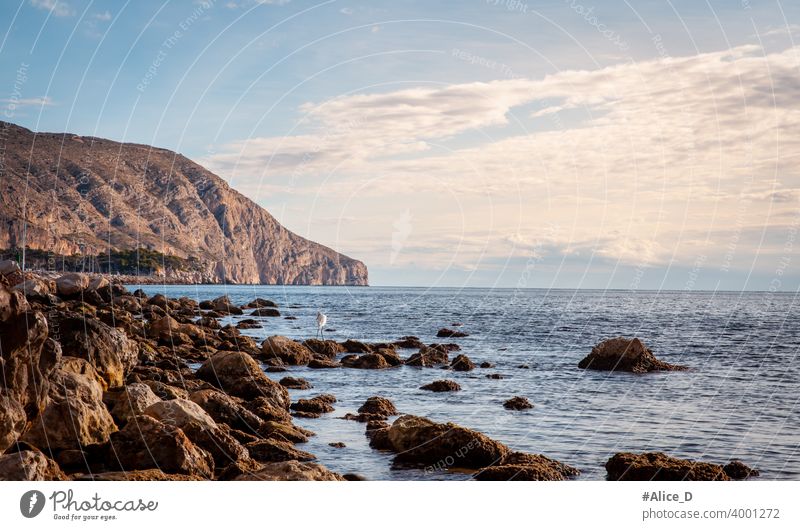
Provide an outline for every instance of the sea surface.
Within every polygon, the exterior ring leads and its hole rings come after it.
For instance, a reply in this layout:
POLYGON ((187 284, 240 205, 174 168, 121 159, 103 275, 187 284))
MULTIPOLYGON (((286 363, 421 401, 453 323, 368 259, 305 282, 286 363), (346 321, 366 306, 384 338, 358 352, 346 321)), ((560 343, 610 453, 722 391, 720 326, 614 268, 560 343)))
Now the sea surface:
MULTIPOLYGON (((143 286, 146 293, 206 300, 225 294, 238 305, 260 296, 277 302, 283 317, 261 318, 264 328, 241 331, 258 339, 277 334, 302 339, 315 336, 318 309, 329 315, 325 337, 337 340, 388 341, 414 334, 425 342, 457 342, 476 365, 486 360, 497 366, 468 372, 454 372, 436 368, 403 367, 381 370, 289 368, 287 373, 268 375, 276 379, 290 374, 308 379, 315 388, 303 391, 289 390, 293 399, 331 392, 337 397, 336 411, 318 419, 295 419, 296 424, 318 433, 300 448, 314 453, 325 466, 340 473, 359 473, 372 480, 467 480, 468 473, 392 468, 392 455, 370 449, 364 434, 364 424, 340 419, 345 413, 354 412, 370 395, 389 397, 401 412, 425 416, 437 421, 451 421, 482 432, 516 450, 543 454, 581 469, 580 479, 603 480, 607 458, 619 451, 662 451, 673 456, 724 463, 737 458, 762 471, 761 479, 800 479, 800 361, 800 314, 797 294, 756 292, 628 291, 339 287, 230 286, 143 286), (600 340, 621 335, 641 337, 661 360, 690 366, 690 371, 639 375, 581 370, 576 365, 600 340), (418 390, 421 385, 443 378, 456 380, 464 390, 452 393, 434 393, 418 390), (522 412, 504 410, 502 402, 516 395, 527 397, 535 408, 522 412), (470 336, 458 339, 436 339, 437 330, 455 323, 470 336), (346 448, 330 448, 329 442, 345 442, 346 448), (504 380, 487 379, 490 373, 503 374, 504 380)), ((404 358, 414 351, 398 350, 404 358)), ((236 321, 247 316, 222 319, 236 321)))

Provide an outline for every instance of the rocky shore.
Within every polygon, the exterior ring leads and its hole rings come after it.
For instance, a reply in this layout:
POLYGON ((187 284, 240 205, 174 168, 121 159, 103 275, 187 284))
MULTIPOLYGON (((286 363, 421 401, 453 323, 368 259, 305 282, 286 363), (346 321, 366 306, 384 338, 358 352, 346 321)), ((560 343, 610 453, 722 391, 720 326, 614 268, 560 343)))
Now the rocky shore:
MULTIPOLYGON (((225 297, 200 302, 128 291, 117 279, 71 273, 56 277, 23 273, 6 261, 0 267, 0 480, 363 480, 361 475, 341 475, 322 466, 303 446, 315 433, 294 423, 294 418, 317 418, 334 410, 337 397, 325 393, 292 402, 287 389, 309 389, 312 383, 298 377, 269 378, 297 364, 320 370, 382 370, 405 365, 419 367, 422 386, 436 392, 459 391, 456 382, 434 378, 443 369, 455 371, 482 370, 463 353, 455 342, 426 344, 411 335, 386 343, 308 339, 301 342, 275 335, 259 343, 239 331, 281 313, 274 303, 259 298, 239 307, 225 297), (219 318, 232 314, 249 316, 237 326, 221 325, 219 318), (418 350, 405 358, 397 351, 411 348, 418 350)), ((362 423, 371 448, 391 454, 395 465, 416 467, 423 474, 455 469, 467 472, 476 480, 567 480, 580 474, 578 469, 543 455, 519 452, 481 433, 453 423, 439 423, 396 408, 389 396, 372 396, 348 419, 362 423)), ((724 466, 677 459, 658 453, 619 453, 605 463, 609 480, 723 480, 748 478, 759 473, 736 460, 724 466)), ((639 340, 618 338, 597 346, 580 367, 637 372, 680 369, 657 360, 639 340)), ((513 396, 497 405, 524 414, 535 405, 523 396, 513 396)), ((447 329, 437 335, 448 340, 467 335, 447 329)))

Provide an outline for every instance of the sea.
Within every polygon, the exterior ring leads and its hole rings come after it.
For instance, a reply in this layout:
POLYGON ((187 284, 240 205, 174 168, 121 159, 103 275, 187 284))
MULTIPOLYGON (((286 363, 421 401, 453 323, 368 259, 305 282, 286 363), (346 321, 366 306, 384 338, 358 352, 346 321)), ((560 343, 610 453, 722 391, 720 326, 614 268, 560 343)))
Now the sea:
MULTIPOLYGON (((456 342, 476 365, 487 360, 495 367, 465 372, 404 366, 382 370, 288 368, 287 373, 269 373, 275 379, 288 375, 306 378, 314 389, 289 391, 293 400, 330 392, 337 397, 336 410, 318 419, 295 419, 295 423, 317 434, 300 448, 315 454, 319 462, 338 473, 358 473, 371 480, 469 480, 470 474, 461 470, 393 467, 391 454, 369 448, 364 424, 340 418, 376 395, 391 399, 400 411, 475 429, 519 451, 543 454, 582 470, 577 480, 605 480, 605 463, 614 453, 661 451, 673 456, 723 464, 736 458, 761 471, 760 480, 800 480, 800 316, 797 293, 761 292, 632 291, 511 289, 190 285, 174 286, 132 285, 152 294, 208 300, 225 294, 238 305, 259 297, 276 301, 282 316, 259 318, 264 328, 241 331, 258 339, 277 334, 300 340, 316 336, 316 315, 319 310, 328 316, 325 339, 382 342, 413 334, 426 343, 456 342), (662 361, 689 366, 689 371, 645 374, 614 373, 578 369, 578 363, 599 341, 616 336, 639 337, 662 361), (454 379, 462 388, 460 392, 432 393, 418 388, 437 379, 454 379), (503 403, 514 396, 526 397, 535 407, 525 411, 504 410, 503 403), (437 329, 455 326, 468 337, 437 340, 437 329), (344 442, 345 448, 330 447, 331 442, 344 442), (488 374, 501 374, 502 379, 487 378, 488 374)), ((252 317, 246 315, 222 318, 224 323, 252 317)), ((415 351, 398 350, 404 358, 415 351)))

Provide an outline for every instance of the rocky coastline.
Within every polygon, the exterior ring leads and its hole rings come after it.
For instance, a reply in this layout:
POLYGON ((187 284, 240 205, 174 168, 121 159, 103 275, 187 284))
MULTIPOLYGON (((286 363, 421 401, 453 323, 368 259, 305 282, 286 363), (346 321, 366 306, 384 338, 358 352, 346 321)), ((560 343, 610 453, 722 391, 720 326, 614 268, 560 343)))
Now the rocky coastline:
MULTIPOLYGON (((310 389, 310 383, 302 378, 278 376, 289 366, 303 365, 313 369, 380 370, 406 365, 419 367, 421 382, 435 392, 460 390, 455 382, 436 378, 441 370, 468 371, 491 368, 491 364, 476 366, 455 342, 425 344, 412 335, 381 343, 308 339, 302 342, 275 335, 259 343, 239 331, 281 313, 273 302, 259 298, 239 307, 225 297, 203 301, 128 291, 116 277, 70 273, 61 276, 20 272, 13 262, 1 262, 0 273, 0 480, 362 480, 370 477, 338 473, 323 466, 303 446, 315 433, 294 423, 294 418, 318 418, 335 410, 336 396, 324 393, 292 402, 287 389, 310 389), (221 325, 218 319, 231 314, 252 316, 236 325, 221 325)), ((439 423, 395 407, 389 395, 371 397, 346 419, 362 423, 371 448, 393 455, 393 465, 414 467, 428 473, 457 469, 477 480, 568 480, 581 474, 579 469, 541 454, 519 452, 484 434, 453 423, 439 423)), ((722 465, 678 459, 659 453, 617 453, 604 464, 610 480, 740 480, 759 474, 738 460, 722 465)), ((686 369, 659 361, 639 339, 615 338, 597 345, 578 367, 637 373, 686 369)), ((524 396, 511 396, 502 406, 518 415, 535 406, 524 396)), ((445 328, 438 336, 451 340, 465 335, 445 328)))

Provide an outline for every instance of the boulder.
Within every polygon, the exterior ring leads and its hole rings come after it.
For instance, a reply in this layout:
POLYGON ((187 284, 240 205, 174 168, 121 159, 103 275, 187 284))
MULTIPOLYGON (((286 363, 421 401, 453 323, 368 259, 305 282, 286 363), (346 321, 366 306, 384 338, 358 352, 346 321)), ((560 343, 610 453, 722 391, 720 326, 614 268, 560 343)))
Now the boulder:
POLYGON ((138 362, 139 352, 139 347, 137 343, 130 339, 121 331, 93 318, 69 316, 59 319, 59 331, 64 355, 86 359, 90 363, 105 382, 105 387, 109 389, 122 388, 127 376, 138 362))
POLYGON ((308 368, 317 369, 325 369, 338 368, 343 365, 331 359, 323 358, 315 358, 308 363, 308 368))
MULTIPOLYGON (((193 392, 189 397, 193 402, 198 404, 217 423, 224 423, 235 429, 241 430, 245 432, 255 432, 260 426, 263 420, 247 409, 236 399, 222 392, 210 389, 193 392)), ((288 414, 284 413, 288 419, 288 414)))
POLYGON ((344 481, 342 476, 329 470, 320 464, 303 462, 292 460, 290 461, 271 463, 266 464, 259 470, 252 473, 244 473, 238 476, 235 480, 245 480, 252 481, 256 480, 267 481, 344 481))
POLYGON ((394 404, 389 399, 378 396, 372 396, 366 400, 366 401, 358 410, 359 413, 374 414, 386 417, 399 414, 394 404))
POLYGON ((593 347, 592 352, 578 363, 579 368, 586 369, 612 371, 622 371, 636 373, 643 373, 655 371, 675 371, 686 370, 688 367, 669 364, 657 359, 639 338, 628 339, 621 337, 606 340, 593 347))
POLYGON ((273 405, 271 401, 263 397, 260 397, 253 400, 244 401, 243 404, 248 410, 264 421, 274 421, 287 423, 291 423, 291 417, 287 409, 277 407, 273 405))
POLYGON ((26 430, 28 423, 25 411, 20 403, 6 394, 0 394, 0 450, 4 450, 16 443, 20 435, 26 430))
POLYGON ((608 480, 659 481, 680 481, 684 480, 697 481, 720 481, 731 480, 722 467, 715 464, 694 461, 675 458, 659 452, 637 454, 631 453, 618 453, 611 457, 605 465, 608 480))
POLYGON ((249 313, 250 316, 263 317, 280 317, 281 315, 280 310, 273 308, 258 308, 249 313))
POLYGON ((511 410, 521 410, 533 408, 533 404, 530 403, 525 397, 516 396, 506 401, 503 405, 505 408, 511 410))
POLYGON ((427 347, 420 348, 419 352, 412 355, 406 360, 405 364, 409 366, 427 367, 431 367, 448 363, 449 360, 447 351, 443 348, 427 347))
POLYGON ((221 351, 209 358, 196 372, 197 377, 214 385, 228 393, 246 400, 252 400, 259 397, 265 397, 273 406, 286 409, 290 402, 288 392, 281 386, 267 377, 253 358, 246 354, 239 352, 221 351))
POLYGON ((451 368, 455 371, 471 371, 475 369, 475 364, 467 356, 463 354, 458 354, 453 360, 451 364, 451 368))
POLYGON ((90 279, 87 275, 80 273, 65 273, 56 280, 56 289, 59 296, 68 297, 74 296, 89 288, 90 279))
POLYGON ((420 389, 435 392, 443 392, 460 391, 461 389, 460 385, 454 381, 450 380, 437 380, 433 382, 422 386, 421 385, 420 389))
POLYGON ((745 480, 751 477, 755 477, 760 475, 759 471, 748 466, 739 460, 733 460, 723 466, 723 469, 730 478, 734 480, 745 480))
POLYGON ((110 436, 117 428, 103 401, 103 389, 94 377, 66 371, 62 369, 55 373, 49 392, 49 402, 39 418, 33 424, 30 430, 24 435, 23 440, 37 447, 54 451, 68 449, 80 449, 93 444, 101 444, 107 442, 110 436))
POLYGON ((343 358, 342 363, 345 367, 360 369, 381 369, 390 368, 391 366, 384 356, 378 353, 369 353, 354 357, 343 358))
POLYGON ((414 336, 404 336, 399 339, 393 343, 397 347, 405 349, 419 349, 425 346, 418 337, 414 336))
POLYGON ((467 333, 446 328, 442 328, 437 332, 436 336, 440 338, 454 338, 467 337, 468 335, 467 333))
POLYGON ((303 390, 312 388, 312 385, 306 380, 302 378, 288 377, 283 377, 278 383, 288 389, 298 389, 303 390))
POLYGON ((201 406, 194 402, 186 399, 178 399, 163 401, 160 400, 154 403, 145 410, 144 414, 153 417, 166 424, 170 424, 182 428, 188 423, 193 422, 204 426, 210 429, 217 428, 216 422, 212 418, 201 406))
POLYGON ((27 298, 43 298, 54 293, 49 283, 39 278, 31 278, 29 279, 17 284, 13 288, 14 290, 22 292, 27 298))
MULTIPOLYGON (((228 296, 222 296, 211 301, 211 309, 219 313, 224 314, 231 314, 240 315, 244 312, 237 306, 232 304, 228 296)), ((204 308, 202 303, 199 307, 204 308)))
POLYGON ((272 421, 264 421, 257 431, 263 438, 272 439, 294 443, 304 443, 308 441, 309 436, 313 436, 315 433, 288 423, 283 423, 272 421))
POLYGON ((169 474, 159 469, 147 469, 143 470, 117 471, 98 473, 74 475, 71 478, 78 481, 179 481, 196 481, 203 480, 203 477, 191 475, 175 474, 169 474))
POLYGON ((284 336, 271 336, 264 341, 262 345, 262 352, 268 358, 276 358, 289 365, 307 365, 314 357, 312 352, 305 346, 284 336))
POLYGON ((254 442, 248 443, 246 447, 251 457, 260 462, 280 462, 289 460, 306 461, 311 461, 317 459, 314 455, 297 449, 290 443, 285 441, 273 439, 265 439, 254 442))
POLYGON ((246 460, 250 458, 248 450, 233 436, 230 428, 224 425, 210 427, 204 423, 196 421, 186 421, 180 428, 192 442, 212 455, 216 469, 223 468, 234 462, 246 460))
POLYGON ((346 351, 344 347, 335 341, 331 340, 307 339, 301 344, 318 356, 333 360, 338 354, 346 351))
POLYGON ((331 404, 337 400, 332 396, 325 394, 309 399, 300 399, 296 402, 291 404, 290 408, 294 411, 315 414, 329 413, 335 410, 331 404))
POLYGON ((349 339, 341 343, 341 345, 347 353, 368 353, 372 351, 372 348, 368 345, 362 342, 349 339))
POLYGON ((13 260, 2 260, 0 263, 0 276, 10 276, 21 273, 21 270, 17 261, 13 260))
POLYGON ((236 329, 259 329, 264 327, 253 319, 245 319, 240 321, 236 325, 236 329))
POLYGON ((42 453, 37 451, 24 450, 19 452, 2 455, 0 455, 0 480, 5 481, 56 481, 67 480, 66 475, 62 471, 56 462, 52 460, 42 453))
POLYGON ((115 393, 106 400, 112 415, 119 425, 124 425, 133 417, 143 414, 147 408, 161 400, 151 389, 150 387, 143 383, 133 383, 128 385, 120 391, 115 393))
POLYGON ((387 432, 389 444, 396 453, 395 462, 429 465, 436 465, 447 468, 460 467, 475 469, 493 465, 501 461, 510 451, 505 445, 490 438, 483 434, 452 423, 441 424, 422 417, 407 415, 397 418, 387 432))
POLYGON ((270 300, 265 299, 261 298, 257 298, 241 307, 244 309, 263 308, 274 307, 278 307, 276 303, 270 300))
POLYGON ((543 480, 565 480, 580 474, 578 469, 541 455, 518 452, 513 452, 504 456, 502 460, 495 465, 480 469, 473 477, 478 481, 496 481, 505 480, 520 481, 543 480))
POLYGON ((199 476, 209 478, 213 477, 214 461, 211 454, 195 445, 179 427, 163 423, 151 416, 143 415, 134 418, 122 429, 111 436, 109 460, 118 463, 121 470, 143 470, 157 468, 166 473, 175 473, 199 476))

